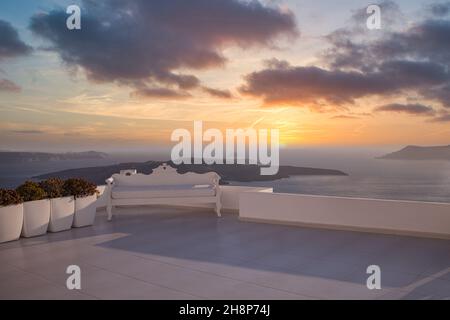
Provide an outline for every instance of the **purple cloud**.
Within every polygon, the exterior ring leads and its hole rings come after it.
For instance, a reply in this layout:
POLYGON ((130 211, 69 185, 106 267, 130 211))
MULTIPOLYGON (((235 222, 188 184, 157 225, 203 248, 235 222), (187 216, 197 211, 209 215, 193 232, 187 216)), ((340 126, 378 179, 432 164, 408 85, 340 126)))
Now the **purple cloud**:
POLYGON ((204 91, 212 96, 219 98, 226 99, 230 99, 233 97, 230 91, 228 90, 223 90, 206 87, 202 87, 204 91))
POLYGON ((248 47, 269 45, 281 35, 294 36, 298 33, 294 17, 291 12, 263 5, 260 1, 216 0, 142 0, 130 1, 108 0, 101 2, 85 0, 82 10, 82 30, 72 31, 65 28, 66 13, 60 9, 32 17, 30 27, 33 32, 49 41, 52 50, 56 51, 67 65, 82 68, 90 79, 97 81, 117 82, 136 87, 149 86, 152 94, 154 85, 187 90, 200 86, 200 82, 193 74, 181 74, 180 70, 197 70, 220 66, 226 63, 226 59, 223 55, 223 49, 230 46, 248 47))
MULTIPOLYGON (((351 108, 359 98, 377 96, 386 98, 413 93, 417 96, 450 109, 450 20, 434 16, 420 21, 403 31, 383 30, 375 36, 360 23, 334 31, 325 38, 330 46, 320 54, 322 66, 292 66, 287 62, 273 59, 266 63, 264 68, 246 75, 244 84, 240 88, 241 93, 262 99, 265 104, 285 104, 303 107, 307 106, 312 109, 321 111, 335 107, 351 108)), ((381 5, 392 9, 391 20, 402 15, 397 6, 391 1, 385 1, 381 5)), ((361 22, 362 17, 368 17, 359 9, 351 19, 361 22)), ((402 112, 415 111, 414 109, 406 108, 402 112)))
POLYGON ((15 57, 28 54, 32 51, 32 48, 24 43, 19 37, 18 32, 13 27, 10 23, 0 19, 0 61, 4 58, 15 57))
POLYGON ((0 93, 1 91, 10 92, 20 92, 22 88, 13 82, 7 79, 0 79, 0 93))
POLYGON ((186 92, 184 92, 180 90, 175 90, 168 88, 159 88, 141 87, 143 88, 139 88, 131 93, 131 97, 138 98, 160 98, 165 99, 182 98, 186 98, 190 96, 190 94, 186 92))
POLYGON ((420 104, 386 104, 388 105, 383 105, 376 108, 375 109, 374 111, 379 112, 389 112, 404 113, 414 115, 427 115, 425 116, 433 115, 435 114, 435 110, 431 107, 420 104))

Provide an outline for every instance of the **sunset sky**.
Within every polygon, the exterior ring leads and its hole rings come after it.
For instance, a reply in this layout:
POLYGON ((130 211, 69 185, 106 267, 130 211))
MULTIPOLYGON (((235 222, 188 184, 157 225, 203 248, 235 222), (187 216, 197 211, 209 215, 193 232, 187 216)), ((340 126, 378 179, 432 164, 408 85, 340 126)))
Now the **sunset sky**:
POLYGON ((450 144, 450 1, 381 1, 382 30, 368 30, 366 25, 368 1, 255 0, 251 1, 225 0, 107 0, 101 1, 1 0, 0 8, 0 150, 71 150, 88 149, 105 150, 170 145, 170 133, 177 128, 192 128, 193 120, 203 120, 209 128, 256 128, 279 129, 283 146, 340 146, 429 145, 450 144), (82 30, 66 29, 66 6, 77 3, 82 9, 82 30))

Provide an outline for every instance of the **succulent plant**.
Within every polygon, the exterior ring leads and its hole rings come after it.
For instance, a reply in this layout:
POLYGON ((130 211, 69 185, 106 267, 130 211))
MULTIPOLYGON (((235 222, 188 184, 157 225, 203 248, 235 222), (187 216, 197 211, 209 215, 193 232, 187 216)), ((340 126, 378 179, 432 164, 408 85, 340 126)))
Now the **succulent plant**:
POLYGON ((63 197, 64 193, 64 182, 62 179, 56 178, 49 178, 49 179, 39 182, 39 186, 46 192, 48 198, 56 198, 63 197))
POLYGON ((2 189, 0 189, 0 207, 15 205, 22 203, 23 201, 22 197, 14 190, 2 189))
POLYGON ((95 195, 97 192, 97 186, 93 183, 87 180, 79 178, 71 178, 73 179, 68 179, 64 182, 64 186, 63 188, 64 190, 63 195, 66 196, 73 196, 76 198, 80 198, 95 195))
POLYGON ((25 183, 19 186, 16 190, 18 194, 22 197, 24 201, 35 201, 45 199, 47 196, 46 192, 40 187, 38 183, 31 181, 26 181, 25 183))

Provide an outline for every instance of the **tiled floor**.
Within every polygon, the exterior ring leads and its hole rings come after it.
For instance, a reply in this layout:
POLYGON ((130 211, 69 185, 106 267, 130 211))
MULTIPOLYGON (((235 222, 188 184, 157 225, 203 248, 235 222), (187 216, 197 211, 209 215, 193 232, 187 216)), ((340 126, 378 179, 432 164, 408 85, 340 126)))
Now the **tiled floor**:
POLYGON ((199 210, 155 207, 117 209, 118 215, 113 222, 107 222, 104 212, 99 213, 95 226, 27 239, 0 245, 0 299, 376 299, 450 299, 450 241, 303 228, 240 222, 234 214, 226 214, 221 218, 216 218, 213 213, 199 210), (366 267, 373 264, 381 266, 381 290, 369 290, 366 286, 366 267), (78 265, 81 269, 81 290, 70 291, 66 287, 67 265, 78 265))

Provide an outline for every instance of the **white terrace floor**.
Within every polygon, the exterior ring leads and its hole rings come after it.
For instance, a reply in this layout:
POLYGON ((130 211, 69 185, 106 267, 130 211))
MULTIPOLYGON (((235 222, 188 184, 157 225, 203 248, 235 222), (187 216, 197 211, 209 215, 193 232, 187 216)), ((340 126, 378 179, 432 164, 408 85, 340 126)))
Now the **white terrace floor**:
POLYGON ((153 207, 117 209, 119 214, 112 223, 107 223, 104 211, 99 213, 95 226, 27 239, 0 245, 0 298, 7 299, 236 299, 440 299, 450 298, 450 241, 282 226, 240 222, 235 214, 226 214, 221 218, 216 218, 213 213, 199 210, 153 207), (382 272, 382 290, 367 290, 366 285, 366 267, 371 264, 379 264, 382 272), (81 266, 81 291, 70 291, 65 287, 67 266, 73 264, 81 266))

